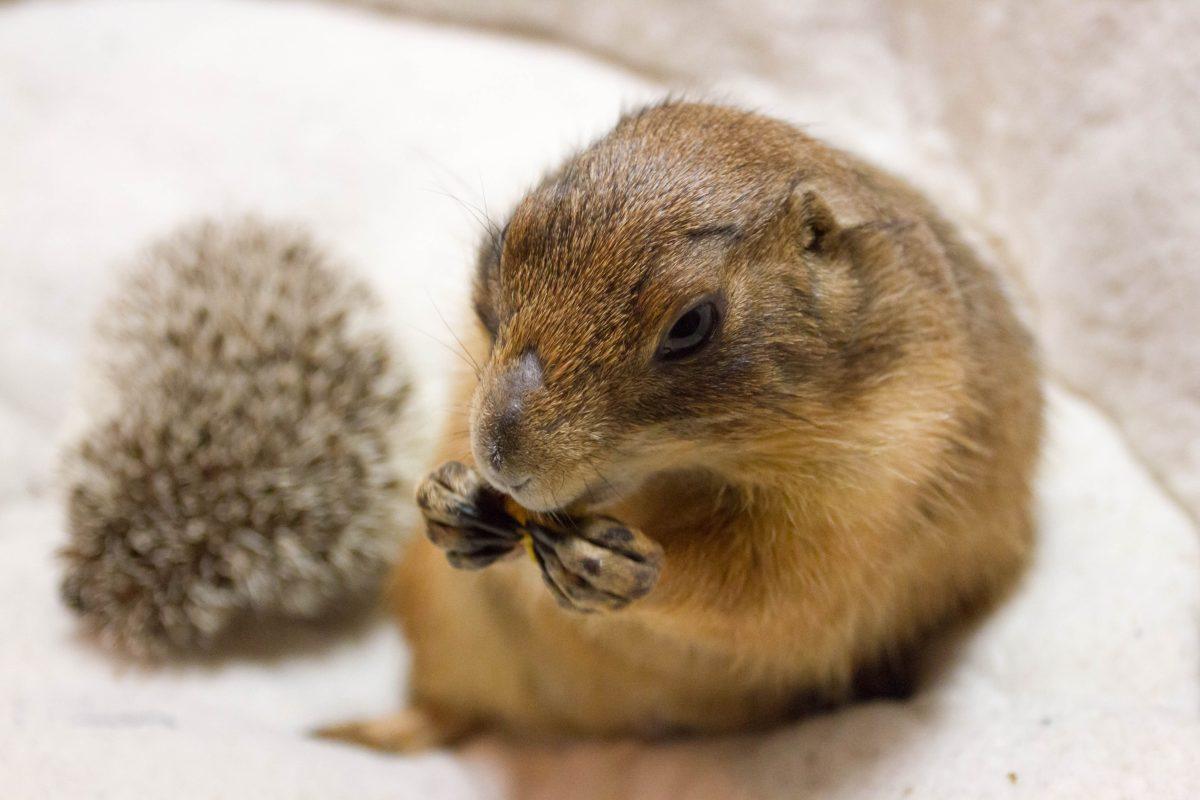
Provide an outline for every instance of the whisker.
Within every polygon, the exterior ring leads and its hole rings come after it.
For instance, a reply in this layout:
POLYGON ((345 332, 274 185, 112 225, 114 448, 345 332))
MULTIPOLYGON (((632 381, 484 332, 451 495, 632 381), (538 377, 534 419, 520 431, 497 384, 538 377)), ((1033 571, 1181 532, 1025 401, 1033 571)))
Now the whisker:
POLYGON ((425 191, 446 197, 458 203, 461 208, 470 214, 474 221, 486 233, 494 247, 498 247, 500 229, 484 210, 447 191, 440 189, 425 188, 425 191))
POLYGON ((616 489, 606 477, 601 472, 596 465, 595 460, 587 456, 584 456, 585 461, 592 470, 608 488, 611 493, 616 494, 616 489))
POLYGON ((481 175, 479 175, 479 188, 481 199, 483 205, 482 212, 483 216, 487 223, 487 229, 493 249, 499 254, 502 247, 502 229, 492 218, 489 211, 487 203, 486 192, 481 175))
POLYGON ((557 495, 557 489, 561 489, 566 477, 565 473, 561 473, 559 477, 557 488, 551 490, 551 495, 556 508, 546 513, 561 527, 568 527, 568 518, 561 509, 561 503, 557 495))
POLYGON ((462 341, 450 326, 438 307, 432 296, 426 287, 426 294, 432 307, 444 326, 459 346, 473 368, 477 379, 481 379, 481 369, 462 341))
MULTIPOLYGON (((461 352, 424 329, 410 323, 399 323, 416 331, 429 338, 446 349, 464 362, 469 367, 472 369, 477 380, 481 378, 481 374, 478 366, 473 359, 469 358, 469 354, 464 355, 465 351, 461 352)), ((460 347, 463 345, 459 342, 460 347)))

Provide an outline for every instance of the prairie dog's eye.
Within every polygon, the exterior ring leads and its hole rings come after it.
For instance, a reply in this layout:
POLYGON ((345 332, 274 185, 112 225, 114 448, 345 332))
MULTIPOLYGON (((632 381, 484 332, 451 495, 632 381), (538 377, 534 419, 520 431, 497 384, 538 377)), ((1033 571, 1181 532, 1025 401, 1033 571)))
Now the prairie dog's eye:
POLYGON ((710 340, 718 322, 719 314, 716 302, 711 299, 705 299, 688 308, 674 321, 662 340, 656 355, 659 359, 669 361, 683 358, 700 350, 710 340))

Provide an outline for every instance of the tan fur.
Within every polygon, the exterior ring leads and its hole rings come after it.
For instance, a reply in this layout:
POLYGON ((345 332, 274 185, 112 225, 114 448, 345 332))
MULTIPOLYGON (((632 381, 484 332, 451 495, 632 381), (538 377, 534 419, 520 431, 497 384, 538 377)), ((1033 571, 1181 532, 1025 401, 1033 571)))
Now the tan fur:
POLYGON ((996 597, 1017 575, 1030 550, 1029 480, 1039 442, 1041 401, 1031 344, 992 276, 927 201, 901 182, 768 117, 707 105, 668 103, 634 114, 543 182, 516 208, 503 239, 484 249, 476 305, 496 341, 481 327, 468 344, 483 370, 462 385, 459 408, 471 401, 474 443, 463 434, 448 437, 441 456, 478 464, 481 430, 499 411, 498 387, 520 354, 535 346, 546 366, 545 383, 524 403, 516 454, 535 479, 516 499, 539 511, 561 506, 607 513, 655 538, 666 551, 661 581, 648 597, 615 614, 580 616, 555 605, 528 559, 510 559, 479 572, 456 572, 424 537, 412 542, 394 576, 394 606, 412 645, 412 703, 455 721, 440 739, 491 724, 522 733, 653 734, 677 731, 729 731, 770 724, 808 708, 848 699, 875 668, 897 666, 931 634, 996 597), (693 363, 656 366, 652 359, 661 331, 692 296, 716 289, 728 303, 717 337, 693 363))

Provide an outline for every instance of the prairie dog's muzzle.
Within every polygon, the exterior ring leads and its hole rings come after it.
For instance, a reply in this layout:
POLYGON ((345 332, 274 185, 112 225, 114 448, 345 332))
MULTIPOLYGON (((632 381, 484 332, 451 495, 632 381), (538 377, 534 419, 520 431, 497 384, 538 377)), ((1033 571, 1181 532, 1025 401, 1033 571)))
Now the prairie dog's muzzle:
POLYGON ((478 467, 487 480, 501 490, 509 492, 518 491, 532 481, 536 472, 535 453, 530 452, 527 419, 527 407, 531 395, 543 387, 543 365, 535 349, 529 348, 481 389, 484 393, 477 406, 476 417, 472 426, 472 446, 478 467))

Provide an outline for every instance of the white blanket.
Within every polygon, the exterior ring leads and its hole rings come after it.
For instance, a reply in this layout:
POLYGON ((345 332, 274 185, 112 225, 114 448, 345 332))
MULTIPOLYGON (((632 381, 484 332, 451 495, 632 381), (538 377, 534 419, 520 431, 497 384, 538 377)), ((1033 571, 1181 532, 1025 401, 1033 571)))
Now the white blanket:
POLYGON ((277 2, 140 3, 94 0, 72 3, 34 2, 0 5, 0 615, 0 797, 499 797, 518 783, 547 797, 609 796, 817 798, 1200 797, 1200 544, 1195 531, 1093 410, 1058 389, 1050 395, 1050 439, 1039 485, 1041 538, 1034 568, 1010 602, 946 653, 940 676, 912 702, 854 707, 764 736, 653 746, 618 744, 516 750, 491 740, 462 753, 390 758, 308 739, 303 731, 318 723, 384 712, 400 703, 404 645, 384 620, 368 619, 339 630, 286 630, 223 660, 150 671, 121 665, 78 639, 57 594, 53 550, 65 540, 53 479, 55 437, 65 424, 92 312, 111 284, 113 265, 147 241, 195 215, 252 211, 304 221, 336 253, 356 263, 388 299, 421 387, 421 412, 435 418, 454 359, 442 318, 459 315, 479 206, 497 216, 545 166, 613 121, 620 106, 653 96, 655 89, 595 61, 545 46, 414 24, 341 7, 277 2))

